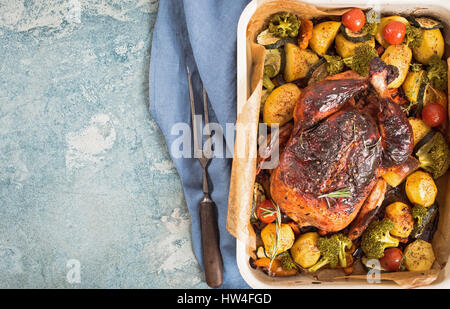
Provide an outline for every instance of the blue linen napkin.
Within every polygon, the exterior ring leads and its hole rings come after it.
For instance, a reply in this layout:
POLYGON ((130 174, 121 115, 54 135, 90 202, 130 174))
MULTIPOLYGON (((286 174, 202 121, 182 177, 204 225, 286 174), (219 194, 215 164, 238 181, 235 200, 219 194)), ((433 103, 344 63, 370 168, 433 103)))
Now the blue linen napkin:
MULTIPOLYGON (((180 136, 171 132, 173 126, 177 123, 190 123, 190 110, 186 66, 191 70, 197 114, 203 113, 201 79, 208 93, 210 103, 209 108, 210 121, 219 123, 223 129, 227 123, 236 123, 236 36, 239 17, 250 0, 161 0, 154 30, 151 55, 149 86, 150 100, 150 112, 162 131, 170 151, 172 143, 180 136)), ((222 253, 224 266, 224 280, 222 288, 249 288, 239 273, 236 261, 236 242, 226 229, 227 208, 231 166, 231 159, 222 159, 214 158, 209 166, 208 171, 213 183, 212 198, 217 205, 220 236, 220 248, 222 253)), ((193 249, 198 260, 202 266, 201 236, 199 212, 199 203, 203 197, 202 188, 202 170, 197 159, 175 158, 171 150, 171 155, 181 179, 192 222, 193 249)), ((225 145, 232 151, 234 145, 225 145)))

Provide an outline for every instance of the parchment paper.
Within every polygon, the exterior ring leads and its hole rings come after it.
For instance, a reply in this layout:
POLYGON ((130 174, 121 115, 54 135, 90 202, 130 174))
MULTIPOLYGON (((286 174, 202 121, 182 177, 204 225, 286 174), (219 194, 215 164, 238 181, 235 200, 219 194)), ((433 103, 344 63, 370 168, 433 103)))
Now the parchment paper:
MULTIPOLYGON (((246 244, 249 255, 253 257, 256 244, 254 231, 250 223, 250 219, 252 207, 253 190, 256 174, 257 140, 263 72, 265 53, 265 48, 256 43, 256 37, 263 29, 272 15, 283 11, 295 13, 302 19, 308 19, 320 17, 341 16, 349 9, 328 10, 294 0, 275 0, 269 1, 258 8, 249 23, 247 30, 247 57, 249 93, 249 98, 239 112, 236 125, 236 131, 235 150, 232 168, 228 208, 227 229, 234 236, 246 244)), ((440 207, 440 217, 438 227, 433 239, 432 243, 436 258, 435 262, 431 270, 424 272, 398 272, 381 274, 381 280, 390 280, 405 288, 411 288, 429 285, 435 281, 446 264, 450 254, 450 184, 447 174, 437 180, 438 192, 438 200, 440 207)), ((299 276, 308 276, 320 281, 340 281, 352 279, 366 280, 367 276, 360 264, 356 263, 354 273, 350 276, 343 276, 342 270, 336 269, 327 269, 311 274, 303 273, 299 276)))

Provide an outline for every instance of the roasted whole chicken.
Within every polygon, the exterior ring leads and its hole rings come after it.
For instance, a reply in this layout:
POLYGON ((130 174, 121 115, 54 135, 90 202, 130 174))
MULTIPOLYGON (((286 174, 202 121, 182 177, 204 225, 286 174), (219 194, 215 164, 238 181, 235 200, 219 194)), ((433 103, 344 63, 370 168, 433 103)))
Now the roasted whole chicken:
POLYGON ((294 110, 294 125, 288 142, 282 151, 279 164, 271 176, 270 190, 273 201, 279 205, 280 209, 301 227, 313 226, 325 232, 333 232, 340 231, 349 226, 349 237, 355 239, 359 237, 383 200, 387 185, 381 177, 387 170, 403 165, 413 153, 413 138, 412 129, 400 106, 391 99, 387 86, 399 73, 395 67, 387 65, 379 58, 375 58, 370 65, 370 73, 368 77, 362 77, 351 71, 335 75, 325 80, 312 84, 303 90, 294 110))

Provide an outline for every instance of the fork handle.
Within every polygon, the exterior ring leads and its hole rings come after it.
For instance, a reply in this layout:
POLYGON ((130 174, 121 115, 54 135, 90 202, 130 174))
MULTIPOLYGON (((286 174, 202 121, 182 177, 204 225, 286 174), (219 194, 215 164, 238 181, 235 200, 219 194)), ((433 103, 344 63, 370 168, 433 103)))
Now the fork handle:
POLYGON ((200 202, 201 231, 202 235, 203 260, 205 271, 205 276, 208 287, 217 288, 221 286, 223 282, 223 264, 219 244, 219 236, 217 222, 217 216, 215 203, 207 196, 200 202))

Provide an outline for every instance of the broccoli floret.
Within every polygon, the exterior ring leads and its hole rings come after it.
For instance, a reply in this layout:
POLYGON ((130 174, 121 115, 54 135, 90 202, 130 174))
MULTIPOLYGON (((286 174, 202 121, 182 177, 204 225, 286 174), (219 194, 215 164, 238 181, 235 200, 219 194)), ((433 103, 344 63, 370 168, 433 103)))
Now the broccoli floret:
POLYGON ((415 205, 412 209, 412 217, 413 217, 415 221, 413 227, 413 229, 410 235, 414 238, 417 238, 423 231, 426 225, 430 219, 429 215, 429 211, 432 211, 427 208, 419 205, 415 205))
POLYGON ((369 226, 362 236, 361 247, 367 258, 372 259, 378 259, 384 256, 384 249, 391 247, 397 247, 399 244, 399 240, 391 236, 390 232, 394 227, 394 223, 390 220, 386 218, 380 221, 373 221, 369 226))
POLYGON ((372 59, 378 56, 377 51, 371 46, 367 44, 361 44, 355 48, 355 55, 344 59, 338 56, 334 56, 324 55, 324 57, 327 62, 327 70, 330 75, 334 75, 343 71, 345 66, 347 66, 357 73, 362 76, 367 76, 369 73, 369 66, 372 59))
POLYGON ((298 270, 298 268, 291 256, 288 252, 285 252, 281 254, 277 257, 281 262, 281 265, 283 269, 289 271, 294 269, 298 270))
POLYGON ((412 209, 412 217, 416 220, 415 227, 417 226, 419 227, 423 225, 423 221, 426 216, 428 212, 428 209, 425 207, 419 205, 415 205, 412 209))
POLYGON ((408 47, 412 48, 419 47, 421 44, 423 36, 423 34, 422 30, 416 27, 410 25, 406 25, 406 33, 404 42, 408 47))
POLYGON ((286 38, 288 37, 295 38, 299 35, 300 21, 295 14, 287 13, 280 13, 274 15, 271 19, 269 25, 269 32, 274 34, 276 36, 282 38, 286 38))
POLYGON ((330 265, 331 268, 335 268, 339 265, 342 267, 347 267, 346 255, 345 250, 350 249, 352 245, 352 241, 347 237, 342 234, 335 234, 329 237, 322 237, 318 239, 317 246, 320 251, 322 256, 318 262, 307 270, 314 272, 327 265, 330 265))
POLYGON ((340 56, 336 56, 324 55, 324 59, 326 60, 327 64, 327 71, 329 75, 334 75, 339 73, 343 71, 345 67, 345 65, 341 57, 340 56))
POLYGON ((366 33, 374 35, 376 35, 378 27, 377 23, 372 23, 366 22, 362 29, 358 32, 362 33, 366 33))
POLYGON ((446 90, 448 86, 448 67, 446 61, 442 60, 437 56, 433 56, 430 60, 428 69, 427 70, 427 77, 433 87, 440 90, 446 90))
POLYGON ((377 51, 371 46, 367 44, 361 44, 356 47, 354 56, 342 59, 346 66, 347 66, 357 73, 362 76, 368 76, 369 72, 369 66, 372 59, 378 57, 377 51))
POLYGON ((438 178, 445 174, 448 169, 450 165, 450 151, 447 143, 444 137, 441 132, 436 132, 429 142, 424 145, 417 151, 416 155, 418 158, 420 163, 420 167, 431 173, 434 179, 438 178))

